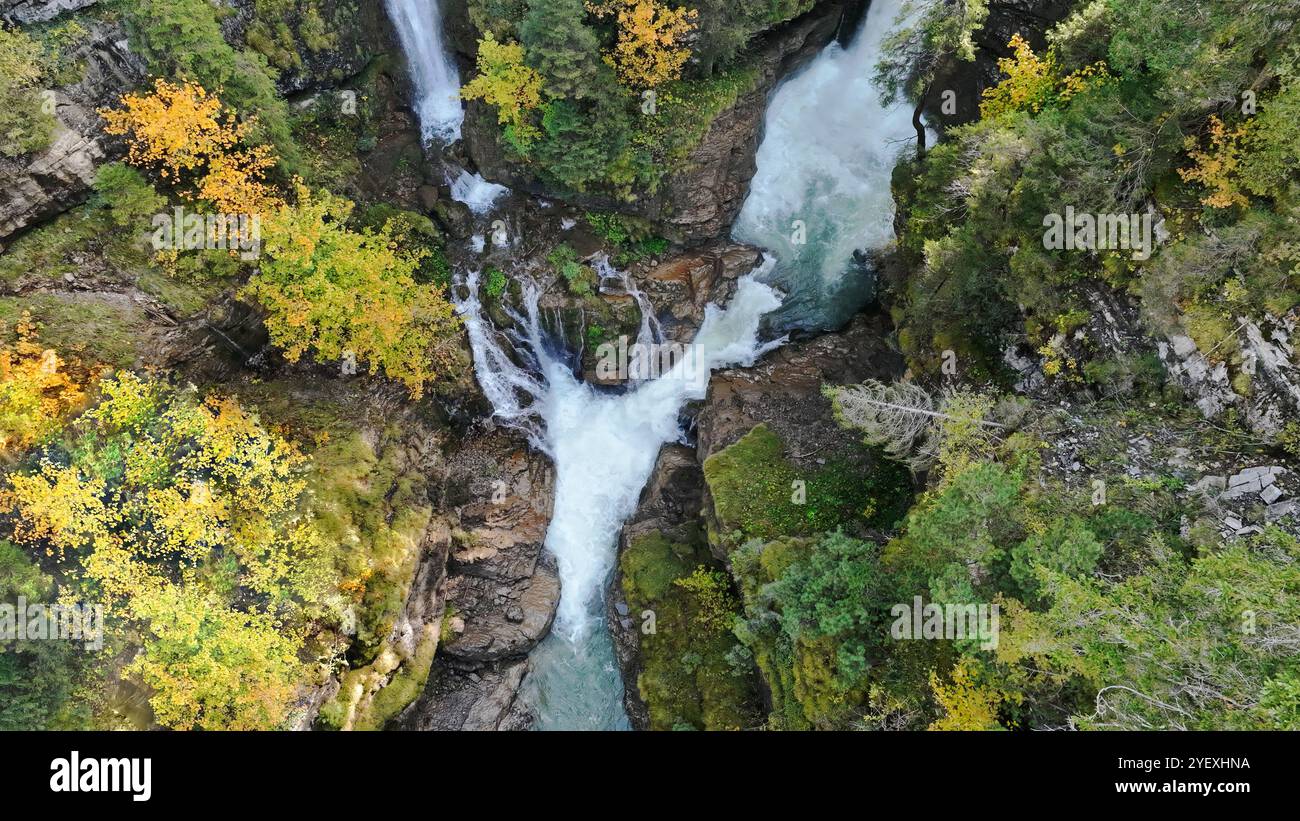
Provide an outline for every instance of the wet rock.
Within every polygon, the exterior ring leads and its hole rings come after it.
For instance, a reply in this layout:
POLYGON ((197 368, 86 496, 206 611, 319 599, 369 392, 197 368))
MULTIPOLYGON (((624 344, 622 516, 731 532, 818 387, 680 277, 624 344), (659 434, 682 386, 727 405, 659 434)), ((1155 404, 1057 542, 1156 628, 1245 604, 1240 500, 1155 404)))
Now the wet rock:
POLYGON ((832 420, 830 402, 821 393, 822 384, 853 384, 870 377, 889 381, 903 372, 902 358, 887 345, 888 319, 878 315, 858 315, 841 331, 786 345, 769 354, 751 369, 728 369, 715 374, 697 418, 699 461, 735 442, 763 421, 789 446, 795 462, 846 451, 860 437, 840 427, 832 420))
POLYGON ((417 190, 417 194, 422 210, 428 213, 433 213, 436 206, 439 200, 439 194, 437 188, 431 185, 422 185, 417 190))
POLYGON ((479 731, 525 729, 529 721, 517 703, 517 694, 528 667, 527 659, 516 659, 478 668, 474 671, 460 671, 449 665, 436 665, 423 697, 403 713, 398 723, 399 728, 410 730, 475 730, 479 731))
POLYGON ((424 693, 404 712, 399 724, 406 729, 501 729, 525 727, 528 720, 514 698, 526 670, 527 654, 547 634, 558 606, 560 587, 555 561, 543 547, 553 499, 553 470, 544 455, 530 451, 516 434, 498 429, 472 436, 449 458, 442 506, 454 520, 445 588, 448 632, 444 635, 424 693))
POLYGON ((432 204, 430 209, 440 225, 452 236, 458 239, 468 239, 473 232, 473 216, 468 207, 464 204, 448 198, 440 198, 432 204))
POLYGON ((524 655, 542 639, 549 629, 559 600, 560 584, 553 557, 548 552, 538 557, 532 577, 518 582, 521 593, 517 605, 502 607, 492 595, 485 596, 483 588, 493 584, 493 580, 467 576, 461 576, 453 589, 453 607, 466 608, 465 631, 447 638, 442 648, 445 654, 472 661, 488 661, 524 655))
POLYGON ((639 277, 641 287, 659 311, 660 325, 666 339, 679 342, 689 342, 704 320, 706 306, 711 303, 726 306, 735 292, 737 279, 752 270, 762 259, 761 253, 753 247, 728 243, 715 243, 699 249, 682 253, 651 267, 639 277))

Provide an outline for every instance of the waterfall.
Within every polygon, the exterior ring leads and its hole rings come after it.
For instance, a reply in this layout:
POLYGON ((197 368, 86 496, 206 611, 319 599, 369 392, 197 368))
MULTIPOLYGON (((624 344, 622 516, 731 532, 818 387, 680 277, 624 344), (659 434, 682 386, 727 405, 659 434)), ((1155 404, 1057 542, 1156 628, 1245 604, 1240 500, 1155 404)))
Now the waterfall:
MULTIPOLYGON (((544 547, 556 558, 563 589, 552 631, 530 655, 530 668, 521 696, 536 715, 540 729, 625 729, 628 725, 610 634, 604 622, 603 592, 614 566, 621 525, 633 512, 662 445, 680 439, 679 412, 686 402, 704 397, 712 369, 732 365, 747 366, 783 340, 760 342, 760 322, 779 311, 785 326, 832 327, 856 311, 871 292, 869 277, 847 275, 854 250, 880 247, 891 237, 893 212, 889 182, 899 143, 912 138, 911 112, 904 108, 884 109, 870 79, 882 41, 903 0, 874 0, 853 43, 846 49, 832 43, 804 71, 782 84, 770 101, 756 177, 733 232, 736 239, 769 248, 763 264, 742 279, 728 308, 709 305, 690 354, 654 379, 634 382, 624 394, 603 392, 579 380, 539 318, 539 287, 524 281, 520 310, 508 310, 513 326, 502 332, 485 318, 479 298, 479 273, 470 274, 456 304, 468 330, 477 377, 499 420, 524 432, 554 463, 556 476, 554 508, 544 547), (798 219, 805 226, 807 242, 792 241, 798 219), (790 294, 784 303, 770 282, 790 294)), ((597 260, 602 291, 619 289, 639 302, 643 318, 638 343, 654 342, 659 332, 643 295, 605 260, 597 260)))
POLYGON ((384 0, 408 63, 416 97, 414 106, 425 142, 435 139, 449 144, 459 139, 463 113, 459 94, 460 82, 457 69, 443 42, 441 15, 437 0, 384 0))
MULTIPOLYGON (((466 279, 468 295, 456 302, 469 333, 477 376, 499 419, 522 430, 554 460, 557 492, 545 546, 556 558, 563 590, 551 634, 534 650, 524 696, 537 715, 539 729, 619 729, 628 727, 622 704, 622 689, 603 615, 603 591, 614 565, 618 535, 624 520, 634 512, 641 489, 649 477, 661 446, 680 437, 678 413, 685 402, 705 396, 710 370, 727 365, 747 365, 782 341, 760 343, 759 320, 781 304, 775 292, 752 274, 740 279, 735 297, 725 311, 711 304, 694 343, 699 359, 678 361, 669 371, 622 394, 604 393, 578 380, 565 360, 552 354, 538 311, 539 289, 531 283, 523 283, 523 310, 512 315, 515 327, 503 334, 484 318, 478 295, 478 273, 466 279), (512 348, 523 364, 510 357, 512 348)), ((652 335, 649 319, 643 321, 641 342, 652 335)))
POLYGON ((848 48, 830 43, 805 69, 783 82, 770 99, 765 117, 764 136, 756 157, 757 171, 731 235, 738 241, 763 247, 778 258, 771 280, 789 295, 778 317, 782 326, 827 329, 838 327, 874 295, 874 274, 853 263, 854 251, 880 248, 892 240, 894 208, 889 186, 897 154, 916 138, 909 105, 885 108, 872 78, 883 42, 904 0, 873 0, 848 48))

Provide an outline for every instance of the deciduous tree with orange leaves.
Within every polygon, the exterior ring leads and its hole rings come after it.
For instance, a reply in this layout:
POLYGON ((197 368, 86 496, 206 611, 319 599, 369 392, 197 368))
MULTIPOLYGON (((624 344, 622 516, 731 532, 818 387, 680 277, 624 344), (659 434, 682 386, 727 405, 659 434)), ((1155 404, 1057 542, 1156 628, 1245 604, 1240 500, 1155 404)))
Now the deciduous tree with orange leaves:
POLYGON ((152 93, 124 95, 121 109, 101 111, 108 133, 128 137, 128 163, 154 171, 187 198, 210 202, 218 211, 228 214, 258 214, 277 206, 281 199, 265 181, 266 172, 277 163, 271 147, 249 143, 249 135, 256 122, 252 119, 238 120, 234 113, 223 107, 218 97, 192 81, 176 84, 157 78, 152 93))
POLYGON ((7 461, 17 458, 28 447, 60 429, 64 418, 82 403, 84 394, 81 386, 56 352, 39 344, 33 323, 25 312, 17 327, 17 341, 11 346, 0 347, 0 459, 7 461))
POLYGON ((606 60, 615 70, 622 84, 635 89, 648 89, 678 78, 691 51, 680 43, 695 26, 697 12, 693 9, 671 8, 654 0, 589 0, 585 7, 597 17, 616 16, 618 33, 614 51, 606 53, 606 60))

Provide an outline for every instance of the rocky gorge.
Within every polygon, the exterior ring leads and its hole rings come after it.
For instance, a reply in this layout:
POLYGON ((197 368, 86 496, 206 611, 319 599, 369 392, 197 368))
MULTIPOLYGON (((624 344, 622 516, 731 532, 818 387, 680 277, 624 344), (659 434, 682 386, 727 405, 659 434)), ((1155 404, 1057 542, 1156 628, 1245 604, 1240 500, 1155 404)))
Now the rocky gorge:
MULTIPOLYGON (((69 253, 49 275, 28 269, 0 280, 0 296, 16 307, 36 305, 49 333, 91 337, 90 352, 119 366, 165 370, 238 396, 303 433, 304 449, 322 464, 311 485, 340 544, 367 557, 350 624, 312 634, 308 654, 343 659, 298 688, 290 727, 355 730, 523 730, 539 726, 538 696, 528 688, 558 634, 566 559, 548 547, 567 470, 546 430, 557 394, 539 389, 529 412, 505 413, 482 362, 532 375, 554 366, 592 415, 653 388, 653 382, 597 375, 597 350, 620 338, 707 346, 742 288, 749 296, 780 250, 745 244, 731 233, 753 188, 773 94, 834 44, 849 45, 871 3, 820 2, 758 31, 746 51, 747 81, 652 192, 630 198, 557 186, 509 147, 492 105, 467 101, 460 142, 424 144, 410 68, 382 2, 320 3, 334 38, 310 46, 302 33, 306 12, 293 11, 289 44, 279 42, 276 93, 305 123, 295 137, 326 146, 300 168, 369 207, 417 214, 436 255, 463 318, 507 352, 496 362, 469 338, 458 340, 455 376, 413 402, 388 380, 308 357, 290 362, 270 341, 262 308, 250 303, 234 279, 203 286, 139 276, 108 243, 69 253), (461 174, 508 188, 481 204, 455 187, 461 174), (361 148, 342 157, 327 152, 340 129, 361 148), (358 99, 365 116, 337 121, 336 106, 358 99)), ((924 357, 899 340, 905 304, 922 263, 889 242, 855 248, 852 272, 881 284, 825 328, 759 310, 700 387, 657 416, 646 478, 616 528, 608 584, 602 582, 591 623, 612 641, 611 658, 592 662, 616 688, 628 724, 637 729, 847 726, 821 692, 835 650, 811 640, 789 648, 764 643, 778 616, 763 610, 781 569, 830 531, 887 552, 910 508, 936 481, 924 470, 908 470, 845 422, 834 387, 915 380, 943 398, 961 390, 952 373, 924 373, 924 357), (738 630, 697 630, 714 608, 736 614, 738 630)), ((1300 374, 1295 363, 1294 318, 1235 317, 1239 352, 1227 357, 1176 323, 1155 325, 1129 291, 1079 287, 1090 313, 1040 345, 1015 327, 999 330, 1003 370, 979 381, 1048 410, 1022 426, 1018 410, 995 424, 1037 442, 1038 485, 1087 495, 1098 481, 1156 498, 1141 514, 1190 539, 1203 532, 1234 540, 1297 527, 1295 465, 1237 434, 1209 446, 1202 426, 1238 417, 1258 437, 1276 437, 1300 416, 1300 374), (1055 378, 1059 362, 1142 357, 1158 361, 1172 388, 1141 400, 1164 410, 1185 399, 1197 414, 1168 413, 1168 425, 1092 412, 1091 404, 1140 390, 1144 376, 1129 374, 1124 390, 1055 378)), ((88 0, 0 0, 0 19, 16 27, 75 18, 84 30, 66 57, 77 76, 49 91, 55 126, 49 146, 24 156, 0 156, 0 252, 45 255, 44 236, 104 233, 80 216, 95 209, 96 172, 126 151, 96 113, 158 75, 160 64, 116 5, 88 0)), ((990 1, 970 67, 935 77, 916 107, 935 137, 979 119, 977 100, 999 82, 1011 35, 1022 32, 1040 48, 1069 3, 990 1), (951 86, 962 104, 955 115, 942 109, 935 93, 951 86)), ((446 43, 463 78, 473 74, 482 34, 469 2, 441 3, 446 43)), ((265 24, 252 0, 227 0, 220 21, 221 38, 242 47, 265 24)), ((919 208, 914 185, 895 172, 892 194, 899 214, 875 214, 901 238, 919 208)), ((913 714, 854 691, 845 698, 884 726, 905 726, 913 714)), ((115 714, 137 727, 160 727, 135 691, 125 687, 115 714)), ((990 576, 970 562, 974 584, 990 576)))

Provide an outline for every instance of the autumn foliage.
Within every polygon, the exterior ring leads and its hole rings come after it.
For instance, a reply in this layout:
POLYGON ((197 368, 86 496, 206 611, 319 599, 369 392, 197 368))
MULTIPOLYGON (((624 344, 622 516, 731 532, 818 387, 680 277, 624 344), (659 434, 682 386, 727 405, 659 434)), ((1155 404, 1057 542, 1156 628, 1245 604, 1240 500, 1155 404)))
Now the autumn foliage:
MULTIPOLYGON (((453 338, 458 327, 451 304, 435 288, 416 282, 413 275, 425 252, 403 252, 393 231, 353 231, 347 225, 354 203, 324 192, 317 194, 295 182, 296 202, 290 202, 264 179, 276 161, 270 146, 248 144, 252 120, 238 121, 215 97, 193 81, 178 85, 158 79, 151 94, 124 96, 121 110, 102 111, 110 133, 128 135, 128 163, 153 170, 187 197, 208 203, 224 214, 260 214, 266 257, 244 291, 267 309, 266 325, 273 342, 294 362, 309 350, 325 360, 354 359, 405 383, 418 398, 426 382, 450 365, 458 340, 453 338)), ((540 80, 518 61, 518 46, 503 45, 480 56, 498 73, 478 79, 492 102, 502 106, 502 115, 523 125, 523 112, 537 104, 540 80), (515 84, 511 92, 500 83, 515 84)))
POLYGON ((128 137, 128 163, 156 171, 164 180, 175 186, 183 196, 211 203, 219 212, 229 214, 258 214, 280 202, 273 188, 265 182, 266 171, 277 163, 272 150, 268 145, 249 144, 249 135, 256 123, 252 118, 240 122, 232 112, 224 108, 218 98, 193 81, 176 84, 158 78, 151 94, 125 94, 121 109, 101 111, 108 133, 128 137))
POLYGON ((536 70, 524 64, 524 51, 522 46, 513 42, 499 43, 489 30, 480 41, 476 61, 479 74, 461 89, 461 95, 465 100, 481 99, 497 108, 499 123, 507 128, 507 133, 515 144, 523 147, 529 145, 540 135, 536 127, 527 120, 528 114, 541 106, 542 77, 536 70))
POLYGON ((294 205, 283 204, 266 219, 266 253, 268 258, 245 290, 270 311, 265 323, 273 341, 294 362, 310 349, 326 360, 352 359, 367 362, 372 373, 381 371, 405 384, 417 398, 427 382, 452 366, 459 345, 458 324, 452 304, 434 289, 417 283, 413 276, 424 253, 401 251, 389 225, 378 231, 354 231, 345 226, 354 204, 325 192, 312 193, 300 183, 294 205))
POLYGON ((1014 56, 998 59, 997 65, 1004 78, 995 86, 985 89, 980 107, 981 118, 994 118, 1010 112, 1038 113, 1049 104, 1066 102, 1096 84, 1114 79, 1103 61, 1090 64, 1063 76, 1055 51, 1051 47, 1041 56, 1037 55, 1024 37, 1016 32, 1007 43, 1014 56))
POLYGON ((35 328, 28 315, 24 314, 17 327, 17 341, 13 346, 0 348, 0 459, 12 460, 33 444, 55 432, 61 427, 65 417, 82 403, 84 396, 82 388, 55 351, 41 346, 37 340, 35 328))
POLYGON ((613 51, 606 54, 606 61, 613 66, 622 84, 635 89, 647 89, 678 78, 691 51, 680 43, 694 29, 697 13, 694 9, 670 8, 653 0, 589 0, 587 9, 598 17, 615 16, 619 33, 613 51))
POLYGON ((1245 127, 1229 128, 1217 115, 1210 115, 1208 128, 1210 145, 1207 150, 1200 149, 1197 137, 1189 136, 1184 143, 1193 163, 1192 167, 1176 169, 1183 180, 1199 182, 1210 190, 1202 200, 1202 204, 1218 209, 1247 204, 1248 198, 1240 191, 1238 178, 1242 157, 1241 141, 1246 132, 1245 127))
POLYGON ((276 727, 284 720, 293 689, 306 673, 298 658, 304 616, 321 612, 334 580, 306 495, 305 457, 227 397, 200 398, 193 392, 123 372, 102 383, 102 396, 34 466, 11 475, 0 493, 0 507, 12 517, 14 542, 40 550, 58 563, 76 596, 106 603, 110 618, 140 630, 144 649, 126 669, 148 684, 156 721, 173 728, 244 729, 276 727))

